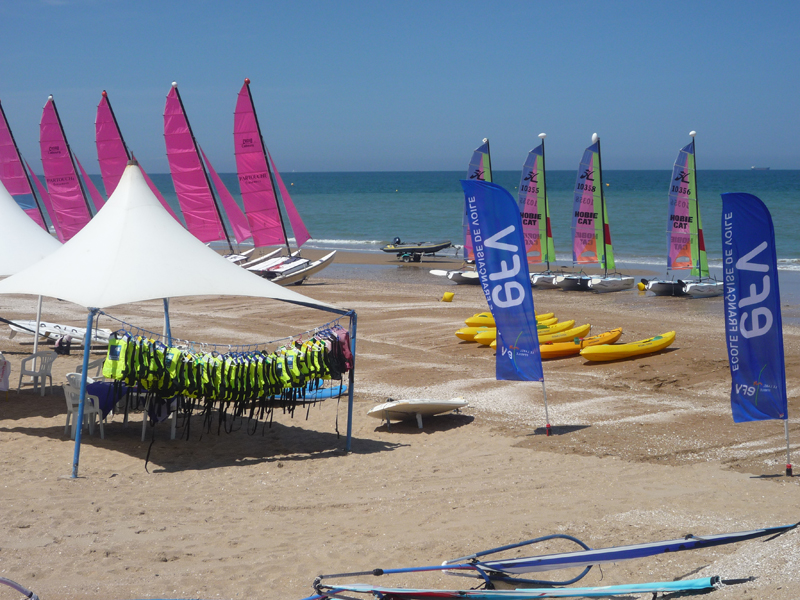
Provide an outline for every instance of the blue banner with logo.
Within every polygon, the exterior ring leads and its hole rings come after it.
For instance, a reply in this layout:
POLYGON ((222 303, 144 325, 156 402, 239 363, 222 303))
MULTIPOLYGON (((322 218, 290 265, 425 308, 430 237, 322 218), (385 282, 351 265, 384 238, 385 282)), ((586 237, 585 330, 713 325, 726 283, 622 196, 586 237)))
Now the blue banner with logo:
POLYGON ((462 180, 469 226, 474 245, 475 267, 480 277, 481 285, 497 327, 496 348, 496 379, 503 380, 542 381, 543 375, 530 278, 520 212, 517 203, 508 191, 493 183, 474 180, 462 180))
POLYGON ((777 267, 773 225, 769 211, 758 197, 744 193, 724 193, 722 197, 722 236, 725 286, 724 307, 726 338, 732 379, 731 400, 733 419, 738 422, 788 418, 783 340, 777 267))

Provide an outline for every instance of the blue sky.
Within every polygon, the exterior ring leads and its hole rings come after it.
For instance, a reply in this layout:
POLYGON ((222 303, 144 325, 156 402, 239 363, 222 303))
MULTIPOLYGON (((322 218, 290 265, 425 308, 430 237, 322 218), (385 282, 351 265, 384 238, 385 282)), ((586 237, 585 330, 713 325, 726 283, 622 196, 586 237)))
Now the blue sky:
POLYGON ((264 137, 280 171, 466 170, 472 150, 486 137, 490 138, 494 169, 519 169, 540 132, 547 132, 547 168, 576 169, 593 131, 601 135, 605 169, 669 169, 692 128, 696 131, 699 169, 800 168, 798 102, 800 95, 800 2, 513 1, 360 1, 74 0, 0 1, 0 100, 22 152, 39 173, 38 125, 48 94, 53 94, 71 146, 90 172, 98 173, 93 122, 102 90, 107 90, 126 141, 149 172, 168 172, 162 133, 164 100, 172 81, 177 81, 195 135, 218 171, 233 172, 232 112, 244 77, 249 77, 264 137))

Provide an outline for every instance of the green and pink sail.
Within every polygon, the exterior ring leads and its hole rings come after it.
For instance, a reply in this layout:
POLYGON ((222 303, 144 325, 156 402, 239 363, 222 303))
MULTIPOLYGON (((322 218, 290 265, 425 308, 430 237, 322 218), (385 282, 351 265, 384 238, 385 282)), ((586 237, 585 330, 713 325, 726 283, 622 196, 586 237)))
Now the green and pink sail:
POLYGON ((234 116, 234 147, 240 191, 255 246, 259 247, 286 244, 288 249, 288 237, 279 202, 279 192, 298 248, 311 238, 264 143, 249 86, 250 80, 246 78, 238 95, 234 116))
POLYGON ((667 236, 668 249, 667 270, 691 270, 691 275, 699 277, 708 277, 709 273, 697 193, 695 161, 695 146, 693 138, 691 143, 681 149, 674 165, 669 193, 669 214, 667 236))
POLYGON ((550 221, 550 215, 547 197, 545 176, 544 139, 540 146, 530 151, 523 166, 518 195, 518 203, 523 225, 523 231, 529 264, 535 264, 546 263, 548 270, 550 261, 555 261, 555 252, 550 221))
POLYGON ((600 154, 600 143, 599 138, 586 149, 580 164, 574 191, 572 230, 573 234, 573 263, 577 265, 599 264, 606 272, 615 268, 615 264, 608 220, 608 216, 603 193, 602 170, 600 154))
POLYGON ((81 183, 72 154, 61 124, 53 97, 50 96, 44 108, 40 126, 40 148, 46 183, 53 210, 54 223, 57 235, 62 243, 70 239, 87 224, 92 217, 91 209, 84 189, 81 183))
MULTIPOLYGON (((482 145, 475 149, 468 166, 467 179, 474 180, 492 182, 492 171, 491 164, 489 140, 484 138, 482 145)), ((466 259, 474 256, 473 249, 473 245, 468 222, 468 217, 465 205, 465 210, 462 219, 462 225, 464 236, 464 258, 466 259)))
POLYGON ((19 151, 0 102, 0 180, 11 196, 21 196, 32 195, 35 207, 22 209, 47 232, 45 217, 45 208, 49 209, 49 197, 46 193, 38 195, 34 192, 30 176, 25 169, 22 157, 19 151))

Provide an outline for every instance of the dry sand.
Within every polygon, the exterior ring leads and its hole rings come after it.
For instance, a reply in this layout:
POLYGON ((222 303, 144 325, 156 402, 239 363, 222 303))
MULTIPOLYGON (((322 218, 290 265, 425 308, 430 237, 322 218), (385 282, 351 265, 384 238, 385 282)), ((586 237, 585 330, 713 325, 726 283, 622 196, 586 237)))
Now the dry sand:
MULTIPOLYGON (((337 264, 298 289, 302 294, 358 311, 356 386, 352 452, 345 455, 346 403, 330 400, 291 417, 278 413, 272 425, 250 436, 241 422, 231 434, 205 433, 193 422, 190 439, 170 440, 167 424, 157 426, 147 473, 144 460, 151 441, 141 442, 141 414, 126 429, 119 415, 107 423, 105 440, 84 434, 79 479, 70 479, 74 444, 64 432, 65 404, 60 388, 42 398, 29 388, 0 395, 0 502, 3 525, 0 535, 0 574, 31 588, 44 600, 162 598, 301 598, 311 594, 315 574, 433 564, 475 551, 550 533, 569 533, 596 547, 750 529, 800 521, 800 478, 783 478, 785 455, 782 422, 733 424, 729 404, 730 379, 724 344, 721 299, 694 300, 648 297, 634 292, 600 295, 554 291, 534 292, 537 311, 592 324, 595 333, 622 325, 624 343, 676 329, 676 344, 661 354, 606 364, 590 364, 578 357, 544 362, 553 436, 545 437, 542 391, 538 384, 495 381, 493 350, 457 340, 453 334, 468 316, 487 308, 478 286, 455 286, 425 272, 457 263, 438 260, 403 266, 390 256, 339 253, 337 264), (462 414, 432 417, 420 431, 414 423, 385 425, 365 415, 370 407, 389 398, 460 398, 471 404, 462 414), (439 302, 444 291, 455 291, 453 303, 439 302)), ((756 576, 756 581, 714 592, 716 599, 800 598, 800 531, 777 538, 593 568, 582 584, 601 585, 716 575, 726 578, 756 576)), ((216 343, 254 343, 304 331, 329 320, 329 314, 268 301, 238 298, 172 299, 171 320, 175 336, 216 343)), ((793 453, 800 439, 796 382, 800 373, 800 331, 787 325, 785 339, 793 453)), ((160 301, 112 308, 108 313, 143 327, 161 331, 160 301)), ((83 326, 85 311, 67 303, 45 298, 44 320, 83 326)), ((12 363, 12 389, 16 386, 20 359, 31 352, 31 339, 1 335, 0 350, 12 363)), ((467 579, 415 575, 372 582, 387 585, 458 587, 471 584, 467 579)), ((34 303, 30 297, 0 297, 0 316, 31 319, 34 303)), ((53 379, 58 386, 81 360, 74 348, 71 356, 57 358, 53 379)), ((0 599, 19 597, 10 590, 0 589, 0 599)))

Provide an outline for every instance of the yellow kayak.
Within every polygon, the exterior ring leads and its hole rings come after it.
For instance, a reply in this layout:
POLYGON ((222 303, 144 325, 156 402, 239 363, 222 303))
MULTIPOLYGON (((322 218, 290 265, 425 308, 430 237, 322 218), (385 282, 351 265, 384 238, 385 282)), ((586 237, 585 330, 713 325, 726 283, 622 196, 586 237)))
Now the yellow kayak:
POLYGON ((551 318, 540 320, 537 319, 536 323, 537 325, 537 329, 541 329, 555 324, 559 321, 557 317, 551 317, 551 318))
POLYGON ((570 341, 542 344, 540 346, 540 352, 542 359, 556 358, 579 354, 583 348, 604 344, 611 344, 617 341, 622 335, 622 327, 586 338, 576 338, 570 341))
POLYGON ((657 352, 666 348, 673 343, 676 333, 674 330, 651 338, 631 343, 618 345, 602 345, 585 348, 580 351, 581 356, 591 361, 606 361, 622 359, 635 356, 657 352))
POLYGON ((456 331, 455 334, 458 338, 467 341, 474 341, 474 336, 478 333, 486 330, 490 328, 484 327, 465 327, 456 331))
POLYGON ((489 328, 479 332, 474 336, 473 341, 474 341, 482 345, 490 345, 496 338, 497 328, 489 328))
POLYGON ((575 320, 569 320, 567 321, 559 322, 547 327, 537 327, 537 332, 539 336, 547 335, 561 332, 573 328, 575 324, 575 320))
POLYGON ((537 332, 540 345, 546 343, 571 341, 576 338, 581 338, 590 332, 591 327, 590 324, 586 324, 572 328, 559 332, 546 334, 541 331, 537 332))
MULTIPOLYGON (((482 313, 477 313, 471 317, 465 320, 465 324, 470 327, 479 327, 481 326, 492 327, 496 326, 494 319, 491 312, 480 312, 482 313)), ((541 324, 542 321, 554 318, 554 314, 553 312, 536 315, 537 324, 541 324)))

